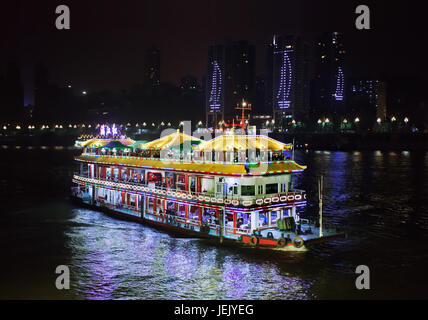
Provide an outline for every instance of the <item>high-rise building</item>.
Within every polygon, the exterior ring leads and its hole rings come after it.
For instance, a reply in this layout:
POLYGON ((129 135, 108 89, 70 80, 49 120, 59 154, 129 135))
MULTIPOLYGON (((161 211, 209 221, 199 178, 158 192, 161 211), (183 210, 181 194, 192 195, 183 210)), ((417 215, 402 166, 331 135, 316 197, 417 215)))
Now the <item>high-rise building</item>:
POLYGON ((306 119, 309 109, 309 46, 300 36, 274 36, 272 42, 267 48, 267 71, 269 80, 266 81, 267 95, 266 105, 271 106, 275 123, 280 124, 284 124, 293 120, 301 121, 306 119))
POLYGON ((206 119, 209 126, 216 125, 223 120, 227 123, 231 123, 239 117, 236 107, 244 100, 248 103, 254 105, 256 94, 255 55, 255 46, 245 41, 238 41, 236 42, 229 42, 224 45, 215 45, 210 47, 208 53, 208 74, 206 86, 206 119))
POLYGON ((383 121, 385 121, 387 117, 386 90, 387 87, 385 81, 375 80, 356 80, 351 83, 348 102, 349 106, 349 112, 352 117, 358 117, 362 123, 364 125, 368 128, 372 127, 372 126, 379 117, 383 121))
POLYGON ((182 77, 180 83, 180 89, 187 91, 198 91, 201 89, 195 77, 190 75, 185 75, 187 76, 182 77))
POLYGON ((225 105, 225 58, 226 54, 224 45, 214 45, 209 47, 208 54, 208 75, 206 79, 206 122, 207 126, 215 126, 224 119, 225 105))
POLYGON ((145 59, 145 82, 150 85, 152 86, 156 86, 160 85, 160 50, 159 50, 155 48, 150 48, 146 50, 145 59))
POLYGON ((260 76, 256 76, 256 88, 255 93, 256 93, 253 111, 254 114, 261 115, 267 115, 271 114, 271 109, 266 109, 266 82, 265 77, 260 76))
POLYGON ((255 108, 256 83, 255 64, 255 46, 245 41, 239 41, 237 42, 232 42, 226 46, 226 71, 225 75, 226 91, 226 98, 225 121, 230 122, 240 116, 240 111, 236 110, 236 107, 244 100, 247 104, 251 104, 255 108))
POLYGON ((345 63, 345 57, 346 51, 343 42, 343 34, 336 32, 321 35, 317 41, 314 48, 315 76, 311 86, 311 100, 312 114, 317 117, 329 116, 332 117, 340 117, 346 113, 345 94, 345 80, 346 76, 345 63))

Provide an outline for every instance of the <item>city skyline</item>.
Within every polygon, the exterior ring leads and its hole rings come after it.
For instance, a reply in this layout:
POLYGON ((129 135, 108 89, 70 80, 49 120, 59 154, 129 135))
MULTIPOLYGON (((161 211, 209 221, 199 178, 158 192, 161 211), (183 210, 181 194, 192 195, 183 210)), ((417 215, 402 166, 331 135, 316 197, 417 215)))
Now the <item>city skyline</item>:
MULTIPOLYGON (((34 88, 35 100, 30 111, 28 107, 24 114, 31 112, 32 120, 76 119, 72 108, 81 109, 80 118, 117 114, 120 112, 131 117, 141 115, 147 107, 152 110, 153 104, 168 111, 168 116, 177 117, 175 106, 186 108, 187 114, 199 119, 204 118, 200 110, 205 109, 206 124, 212 126, 222 120, 238 122, 236 107, 243 99, 253 106, 251 115, 270 115, 281 127, 302 122, 303 125, 313 122, 310 118, 328 118, 337 123, 351 116, 355 117, 355 110, 359 109, 358 116, 363 117, 366 124, 376 120, 371 109, 373 103, 360 95, 358 99, 350 92, 351 84, 357 81, 380 81, 385 84, 384 79, 371 77, 355 78, 348 77, 356 67, 348 64, 344 56, 348 56, 347 42, 343 43, 344 34, 336 32, 319 33, 310 40, 307 36, 284 35, 273 35, 269 44, 264 48, 266 61, 262 77, 255 74, 255 62, 257 55, 255 46, 247 41, 227 41, 222 44, 209 46, 205 56, 208 68, 200 86, 197 78, 188 74, 181 77, 179 86, 170 86, 161 80, 162 66, 161 51, 154 47, 147 48, 142 62, 144 69, 141 81, 117 93, 107 90, 96 92, 83 88, 75 88, 72 83, 58 84, 51 82, 48 66, 39 61, 34 67, 34 88), (186 105, 176 88, 193 96, 191 105, 186 105), (165 108, 165 104, 170 98, 175 99, 174 103, 165 108), (214 119, 210 111, 214 109, 219 113, 214 119), (145 105, 144 109, 137 110, 139 105, 145 105), (283 106, 286 97, 288 106, 283 106), (363 114, 371 115, 368 120, 363 114), (159 94, 165 98, 158 100, 159 94), (205 96, 205 108, 203 104, 203 96, 205 96), (209 116, 216 121, 208 121, 209 116), (360 105, 356 106, 356 100, 360 105), (198 111, 192 114, 192 110, 198 111)), ((382 122, 390 112, 390 106, 394 115, 409 115, 420 114, 423 107, 422 91, 417 95, 416 100, 409 99, 411 90, 408 85, 405 95, 388 94, 385 85, 382 122), (407 106, 415 106, 420 110, 407 111, 402 108, 407 106)), ((5 77, 0 81, 6 81, 3 87, 6 104, 15 106, 9 109, 13 119, 17 119, 22 91, 19 87, 19 65, 13 61, 8 61, 5 77), (8 83, 8 79, 12 80, 16 87, 8 83)), ((416 79, 411 79, 409 85, 415 84, 416 79)), ((12 119, 5 116, 3 120, 12 119)))
POLYGON ((248 41, 256 46, 256 75, 264 75, 265 55, 264 48, 274 34, 287 34, 312 36, 318 31, 344 31, 349 39, 349 64, 360 64, 349 76, 360 78, 378 78, 401 74, 408 74, 420 77, 426 81, 426 61, 422 57, 421 49, 401 52, 394 50, 394 42, 404 38, 410 43, 417 43, 423 39, 415 26, 419 23, 416 18, 410 21, 408 9, 389 4, 384 11, 382 4, 370 5, 374 16, 372 31, 357 31, 354 25, 355 14, 353 4, 343 4, 332 1, 324 5, 308 1, 298 4, 290 2, 281 3, 271 2, 260 8, 253 2, 238 2, 232 5, 221 1, 205 3, 192 2, 182 5, 172 3, 162 6, 150 1, 139 4, 125 2, 121 8, 106 8, 91 4, 71 3, 72 25, 70 31, 58 31, 54 27, 56 1, 48 1, 44 8, 29 2, 11 9, 19 12, 18 19, 7 17, 3 18, 5 37, 0 40, 2 62, 14 55, 21 61, 26 104, 31 103, 30 89, 33 84, 32 66, 39 60, 45 60, 52 72, 52 81, 59 84, 72 83, 74 87, 85 88, 89 91, 112 90, 118 91, 144 79, 144 54, 146 49, 154 46, 161 51, 162 68, 160 79, 177 85, 182 77, 188 74, 195 76, 201 85, 206 72, 206 48, 210 45, 222 42, 226 39, 248 41), (395 23, 404 20, 410 23, 404 24, 395 23), (123 12, 132 12, 130 17, 123 12), (230 12, 224 20, 225 12, 230 12))

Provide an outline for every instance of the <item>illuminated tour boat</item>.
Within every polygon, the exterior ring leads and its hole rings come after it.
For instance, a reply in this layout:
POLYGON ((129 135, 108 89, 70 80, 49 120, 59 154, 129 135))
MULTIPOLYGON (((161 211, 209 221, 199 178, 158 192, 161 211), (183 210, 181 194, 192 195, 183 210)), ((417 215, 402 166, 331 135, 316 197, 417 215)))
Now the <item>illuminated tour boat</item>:
POLYGON ((303 251, 310 245, 344 236, 336 230, 323 228, 321 219, 314 224, 299 216, 299 211, 306 203, 306 193, 293 187, 292 175, 301 173, 306 167, 298 164, 291 158, 293 145, 282 143, 264 135, 245 135, 225 134, 208 141, 204 141, 178 131, 147 143, 142 143, 117 135, 117 127, 108 134, 103 126, 102 135, 79 143, 83 151, 75 159, 79 164, 80 170, 73 175, 72 198, 80 204, 123 218, 137 221, 182 237, 195 237, 213 240, 222 244, 235 244, 248 247, 303 251))

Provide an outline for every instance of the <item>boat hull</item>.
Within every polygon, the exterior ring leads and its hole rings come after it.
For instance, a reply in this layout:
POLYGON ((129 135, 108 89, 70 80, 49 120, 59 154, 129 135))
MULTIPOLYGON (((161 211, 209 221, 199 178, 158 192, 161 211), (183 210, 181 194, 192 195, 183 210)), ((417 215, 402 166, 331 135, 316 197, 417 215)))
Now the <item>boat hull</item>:
POLYGON ((115 210, 105 206, 86 203, 80 198, 75 196, 71 196, 72 202, 77 205, 88 209, 100 211, 111 217, 123 220, 137 222, 146 225, 175 237, 180 238, 197 238, 202 239, 213 245, 232 246, 248 249, 273 250, 276 252, 304 252, 308 250, 308 246, 340 238, 346 237, 346 233, 337 234, 333 236, 324 237, 312 240, 307 240, 299 247, 294 246, 291 242, 283 246, 278 246, 275 239, 260 238, 255 245, 250 242, 251 235, 243 235, 237 240, 223 237, 223 238, 205 233, 185 228, 179 227, 175 225, 163 222, 156 221, 128 214, 115 210))

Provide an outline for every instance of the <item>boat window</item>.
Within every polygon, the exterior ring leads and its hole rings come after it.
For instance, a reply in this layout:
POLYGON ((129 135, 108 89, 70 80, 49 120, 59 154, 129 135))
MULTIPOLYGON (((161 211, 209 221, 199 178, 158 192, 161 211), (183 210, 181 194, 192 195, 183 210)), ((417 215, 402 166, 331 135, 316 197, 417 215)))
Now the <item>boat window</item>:
POLYGON ((241 230, 238 231, 244 232, 248 232, 251 226, 251 220, 249 219, 249 215, 246 213, 238 213, 236 225, 237 228, 241 230))
POLYGON ((153 172, 148 172, 148 174, 147 178, 148 182, 160 182, 162 179, 162 175, 161 173, 153 172))
POLYGON ((255 194, 255 187, 254 185, 246 186, 242 185, 244 186, 241 186, 241 196, 254 196, 255 194))
POLYGON ((119 170, 118 168, 114 168, 113 171, 113 179, 116 180, 118 179, 119 175, 119 170))
POLYGON ((171 201, 167 201, 166 210, 166 214, 171 215, 176 215, 177 209, 177 205, 176 203, 171 201))
POLYGON ((154 213, 155 199, 156 198, 151 198, 150 196, 147 200, 147 212, 150 213, 154 213))
POLYGON ((216 224, 217 219, 216 214, 216 209, 208 208, 203 208, 203 212, 202 221, 204 223, 216 224))
POLYGON ((159 199, 156 199, 156 209, 158 213, 165 213, 163 207, 163 200, 159 199))
POLYGON ((135 206, 135 195, 134 194, 130 194, 130 199, 129 197, 130 203, 131 206, 135 206))
POLYGON ((185 175, 181 174, 177 174, 177 189, 185 191, 185 175))
POLYGON ((126 173, 126 169, 121 169, 120 174, 122 182, 123 181, 125 181, 127 176, 126 173))
POLYGON ((279 211, 273 211, 271 212, 270 213, 270 223, 271 225, 275 225, 277 224, 277 220, 279 217, 279 211))
POLYGON ((179 204, 178 207, 178 211, 177 215, 181 217, 185 217, 185 205, 179 204))
POLYGON ((189 213, 189 217, 191 220, 195 220, 198 221, 199 219, 199 207, 197 206, 189 206, 190 208, 189 213))
POLYGON ((225 226, 228 232, 233 232, 233 213, 229 212, 226 213, 225 222, 225 226))
POLYGON ((196 178, 194 177, 190 177, 190 191, 192 192, 196 192, 196 178))
POLYGON ((259 213, 259 227, 262 227, 267 226, 267 215, 264 213, 259 213))
POLYGON ((259 185, 258 188, 258 194, 263 194, 263 185, 259 185))
POLYGON ((276 183, 272 184, 266 184, 266 194, 278 193, 278 184, 276 183))

